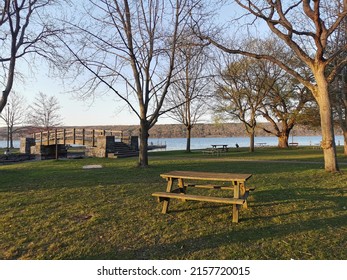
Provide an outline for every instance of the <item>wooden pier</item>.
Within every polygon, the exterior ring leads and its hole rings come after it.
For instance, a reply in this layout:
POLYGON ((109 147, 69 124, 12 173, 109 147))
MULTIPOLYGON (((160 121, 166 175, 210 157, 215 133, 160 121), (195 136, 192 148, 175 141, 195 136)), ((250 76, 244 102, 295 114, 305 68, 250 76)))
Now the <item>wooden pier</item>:
POLYGON ((24 138, 21 145, 21 152, 33 154, 42 159, 47 158, 53 158, 66 157, 68 147, 72 145, 85 147, 85 155, 95 157, 110 157, 115 158, 117 157, 138 156, 138 136, 132 136, 124 135, 123 131, 108 129, 69 128, 64 128, 62 129, 55 129, 33 133, 31 138, 24 138))
POLYGON ((45 131, 38 132, 33 134, 33 138, 35 139, 35 143, 42 145, 55 145, 59 144, 64 145, 80 145, 84 146, 95 147, 97 142, 97 138, 101 136, 113 136, 121 142, 130 138, 125 139, 122 131, 110 130, 84 129, 86 128, 68 128, 66 129, 56 129, 45 131))

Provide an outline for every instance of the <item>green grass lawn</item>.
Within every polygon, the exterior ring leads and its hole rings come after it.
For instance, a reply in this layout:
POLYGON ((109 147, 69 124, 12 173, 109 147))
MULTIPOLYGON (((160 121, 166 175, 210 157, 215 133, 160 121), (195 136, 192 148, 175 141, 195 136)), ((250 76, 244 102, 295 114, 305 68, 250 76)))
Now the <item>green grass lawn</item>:
MULTIPOLYGON (((284 150, 273 148, 258 149, 254 154, 244 149, 233 150, 218 157, 205 155, 197 151, 188 154, 184 152, 156 152, 150 154, 150 167, 143 169, 137 168, 137 158, 119 159, 92 159, 33 161, 0 166, 0 259, 347 259, 347 205, 346 200, 347 178, 347 159, 339 152, 339 160, 342 173, 332 174, 324 172, 321 150, 300 147, 284 150), (151 196, 152 192, 165 190, 166 182, 159 175, 170 170, 186 170, 220 172, 252 173, 253 177, 247 182, 256 189, 249 198, 249 209, 240 210, 240 221, 237 225, 231 222, 231 206, 200 202, 172 200, 168 215, 161 214, 161 205, 151 196), (102 164, 102 169, 82 170, 83 166, 89 164, 102 164)), ((189 193, 228 195, 228 191, 192 189, 189 193)))

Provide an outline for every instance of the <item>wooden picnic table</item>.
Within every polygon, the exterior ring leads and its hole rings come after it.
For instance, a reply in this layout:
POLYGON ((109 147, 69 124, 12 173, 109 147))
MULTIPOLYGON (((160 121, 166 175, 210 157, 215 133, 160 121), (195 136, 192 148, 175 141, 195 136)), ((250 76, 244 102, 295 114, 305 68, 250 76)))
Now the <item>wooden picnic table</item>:
POLYGON ((221 149, 223 151, 228 151, 228 145, 226 144, 213 144, 211 145, 213 149, 221 149))
POLYGON ((257 146, 262 147, 264 147, 268 144, 265 142, 260 142, 255 144, 257 144, 257 146))
POLYGON ((289 144, 288 142, 289 146, 295 147, 298 147, 299 144, 296 142, 290 142, 289 144))
POLYGON ((245 208, 247 208, 247 198, 250 191, 256 188, 246 188, 245 183, 253 174, 219 173, 211 172, 181 171, 172 171, 159 175, 167 181, 166 192, 156 192, 151 195, 158 197, 159 201, 163 203, 162 213, 167 213, 169 204, 171 198, 184 200, 182 201, 190 200, 221 203, 232 205, 232 221, 237 223, 239 218, 239 211, 241 204, 245 208), (187 194, 187 189, 191 187, 212 189, 233 190, 233 197, 223 197, 203 196, 191 195, 187 194), (201 184, 191 183, 191 181, 204 181, 223 182, 227 182, 228 185, 201 184), (178 188, 174 188, 174 182, 177 182, 178 188), (185 180, 190 181, 190 183, 185 182, 185 180))

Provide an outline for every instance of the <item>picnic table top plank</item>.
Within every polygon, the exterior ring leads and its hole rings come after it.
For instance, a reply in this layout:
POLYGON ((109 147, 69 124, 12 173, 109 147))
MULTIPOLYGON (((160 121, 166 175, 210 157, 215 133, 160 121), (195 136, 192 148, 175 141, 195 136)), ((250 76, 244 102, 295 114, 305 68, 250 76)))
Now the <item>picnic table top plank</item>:
POLYGON ((247 174, 225 173, 205 172, 187 171, 173 171, 165 173, 159 175, 163 178, 176 178, 198 180, 205 180, 224 181, 243 181, 243 182, 250 178, 253 174, 247 174))

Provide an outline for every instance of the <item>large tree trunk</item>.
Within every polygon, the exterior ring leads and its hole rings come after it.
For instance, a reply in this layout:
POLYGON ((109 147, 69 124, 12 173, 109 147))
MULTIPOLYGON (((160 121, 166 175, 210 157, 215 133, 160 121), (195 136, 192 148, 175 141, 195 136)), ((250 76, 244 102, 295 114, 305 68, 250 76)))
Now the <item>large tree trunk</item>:
POLYGON ((10 127, 9 130, 9 136, 10 148, 13 149, 14 148, 13 141, 13 127, 10 127))
POLYGON ((186 142, 186 152, 191 152, 191 127, 189 126, 187 127, 186 142))
POLYGON ((139 156, 139 160, 138 165, 141 167, 147 167, 148 165, 148 144, 149 132, 149 128, 146 120, 141 120, 140 125, 140 139, 139 156))
MULTIPOLYGON (((5 107, 7 103, 8 97, 12 89, 12 88, 14 81, 15 70, 16 60, 16 52, 14 47, 12 45, 11 57, 9 67, 6 74, 8 75, 7 78, 5 89, 2 92, 2 94, 0 100, 0 113, 2 112, 5 107)), ((14 42, 11 43, 14 44, 14 42)))
POLYGON ((254 152, 255 148, 255 132, 253 129, 249 134, 250 145, 249 150, 250 152, 254 152))
POLYGON ((324 71, 321 71, 316 77, 317 84, 318 88, 318 96, 317 101, 319 105, 321 124, 322 140, 321 145, 324 154, 324 158, 325 170, 329 172, 335 172, 339 171, 336 155, 336 148, 334 136, 334 131, 331 104, 328 89, 328 84, 324 75, 324 71))
POLYGON ((281 132, 281 133, 278 137, 278 148, 288 148, 288 143, 289 133, 285 132, 281 132))

